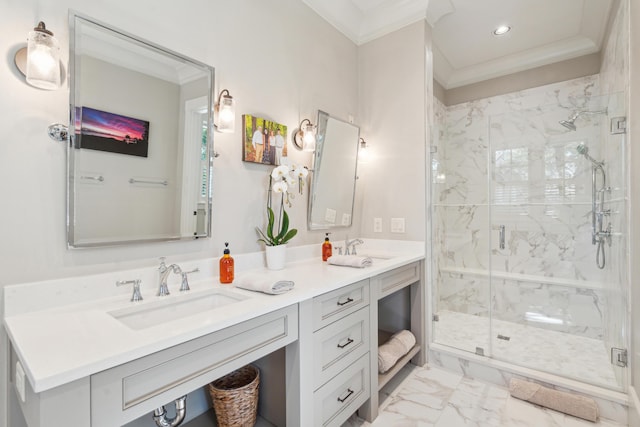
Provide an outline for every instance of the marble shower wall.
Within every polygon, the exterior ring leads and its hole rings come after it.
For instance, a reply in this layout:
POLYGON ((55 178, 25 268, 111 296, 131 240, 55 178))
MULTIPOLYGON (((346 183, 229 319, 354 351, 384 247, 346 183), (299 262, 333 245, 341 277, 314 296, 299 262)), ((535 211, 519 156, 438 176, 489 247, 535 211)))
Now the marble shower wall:
MULTIPOLYGON (((577 131, 569 131, 558 123, 577 110, 600 110, 620 103, 615 96, 600 96, 600 77, 595 75, 448 107, 435 100, 436 119, 434 141, 438 151, 432 157, 434 272, 438 298, 434 311, 448 310, 486 316, 491 312, 495 318, 601 339, 605 337, 605 308, 612 296, 607 287, 608 270, 597 269, 595 262, 595 248, 591 243, 591 164, 575 150, 579 143, 586 144, 595 159, 605 158, 602 136, 608 134, 608 122, 598 115, 581 115, 577 122, 577 131), (505 227, 505 248, 499 248, 498 236, 501 224, 505 227), (493 290, 489 285, 489 270, 494 275, 493 290)), ((611 159, 608 169, 625 177, 619 159, 611 159)), ((607 249, 608 256, 618 249, 607 249)))

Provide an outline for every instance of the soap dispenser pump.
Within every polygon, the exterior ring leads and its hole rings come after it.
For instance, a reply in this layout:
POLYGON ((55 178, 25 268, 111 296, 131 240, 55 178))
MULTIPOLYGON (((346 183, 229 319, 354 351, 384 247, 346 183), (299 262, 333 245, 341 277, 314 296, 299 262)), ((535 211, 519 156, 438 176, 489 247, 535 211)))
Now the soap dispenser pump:
POLYGON ((328 258, 332 256, 332 245, 329 240, 329 233, 326 233, 326 236, 322 245, 322 260, 326 262, 328 258))
POLYGON ((225 241, 225 247, 223 256, 219 262, 219 273, 220 283, 225 284, 229 284, 233 282, 234 278, 234 259, 230 255, 230 251, 228 247, 229 243, 225 241))

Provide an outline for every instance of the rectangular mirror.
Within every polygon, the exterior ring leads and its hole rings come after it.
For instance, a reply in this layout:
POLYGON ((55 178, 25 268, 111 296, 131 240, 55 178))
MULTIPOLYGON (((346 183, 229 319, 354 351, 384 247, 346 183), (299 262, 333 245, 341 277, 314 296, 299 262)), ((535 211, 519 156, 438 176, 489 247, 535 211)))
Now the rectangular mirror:
POLYGON ((69 247, 90 247, 209 237, 211 224, 212 120, 212 91, 214 80, 214 68, 190 59, 74 12, 70 12, 70 143, 68 149, 68 212, 67 227, 69 247))
POLYGON ((345 121, 332 117, 327 113, 319 110, 318 114, 317 143, 314 155, 313 172, 310 190, 308 218, 308 229, 313 230, 319 230, 342 227, 348 227, 352 225, 352 220, 357 174, 357 162, 359 146, 359 127, 345 121))

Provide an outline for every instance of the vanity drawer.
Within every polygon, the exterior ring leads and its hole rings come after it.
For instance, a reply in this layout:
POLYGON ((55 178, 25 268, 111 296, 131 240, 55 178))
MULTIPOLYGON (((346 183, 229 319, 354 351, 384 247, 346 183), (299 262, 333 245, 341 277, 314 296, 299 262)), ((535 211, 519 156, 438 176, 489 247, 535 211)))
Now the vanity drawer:
POLYGON ((370 392, 369 371, 369 354, 368 352, 346 369, 337 375, 314 394, 314 410, 315 426, 341 426, 369 397, 370 392))
POLYGON ((379 283, 379 292, 381 298, 417 281, 420 280, 420 262, 417 262, 377 275, 375 280, 379 283))
POLYGON ((360 309, 369 304, 369 278, 327 293, 314 298, 313 303, 313 325, 315 331, 339 319, 360 309))
POLYGON ((365 307, 360 310, 349 315, 344 318, 325 327, 314 333, 314 383, 316 390, 343 369, 357 360, 368 351, 369 343, 369 307, 365 307))
POLYGON ((224 329, 135 360, 91 376, 91 409, 92 427, 121 425, 139 417, 228 373, 276 350, 298 339, 298 306, 294 305, 224 329))

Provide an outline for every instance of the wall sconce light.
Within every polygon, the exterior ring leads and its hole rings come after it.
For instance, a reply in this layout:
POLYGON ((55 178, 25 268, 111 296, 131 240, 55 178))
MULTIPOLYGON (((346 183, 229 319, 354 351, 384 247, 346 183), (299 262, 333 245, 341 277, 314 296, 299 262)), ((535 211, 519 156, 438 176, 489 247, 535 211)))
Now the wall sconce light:
POLYGON ((224 133, 233 133, 235 129, 235 101, 227 89, 223 89, 220 93, 216 104, 214 108, 215 118, 214 124, 218 131, 224 133))
POLYGON ((46 29, 44 22, 41 21, 28 35, 28 46, 17 51, 14 60, 17 67, 22 74, 26 76, 27 83, 35 87, 48 90, 57 90, 60 86, 60 75, 59 44, 52 32, 46 29))
POLYGON ((358 161, 363 162, 364 162, 368 161, 369 157, 369 149, 368 145, 364 139, 363 138, 359 138, 359 140, 358 161))
POLYGON ((316 142, 315 127, 309 119, 304 119, 300 124, 298 130, 294 133, 293 138, 293 142, 296 147, 300 150, 307 152, 311 152, 315 151, 316 142))

